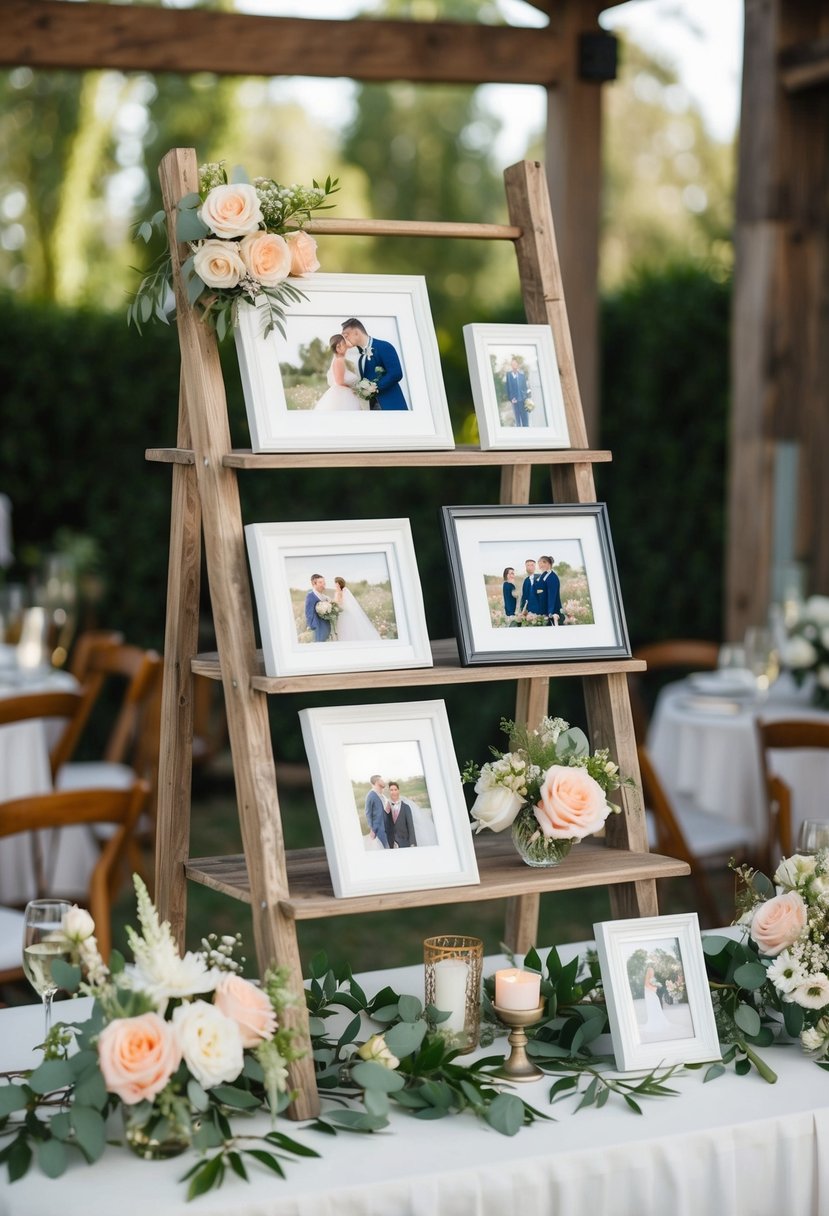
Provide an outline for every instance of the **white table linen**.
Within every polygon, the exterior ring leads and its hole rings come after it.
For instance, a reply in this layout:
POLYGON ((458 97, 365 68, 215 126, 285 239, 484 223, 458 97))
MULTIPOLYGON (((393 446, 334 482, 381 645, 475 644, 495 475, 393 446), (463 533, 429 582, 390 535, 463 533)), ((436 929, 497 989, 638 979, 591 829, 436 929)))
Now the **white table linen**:
MULTIPOLYGON (((739 1216, 811 1216, 829 1210, 829 1084, 827 1076, 794 1045, 764 1053, 780 1080, 772 1087, 755 1074, 742 1078, 731 1073, 705 1085, 700 1071, 675 1080, 680 1096, 644 1101, 641 1118, 613 1100, 604 1109, 575 1112, 576 1099, 548 1107, 549 1079, 520 1087, 522 1097, 557 1120, 522 1129, 515 1137, 505 1138, 467 1114, 427 1123, 395 1111, 389 1131, 369 1136, 342 1134, 333 1139, 281 1119, 280 1127, 321 1152, 322 1158, 285 1163, 285 1182, 251 1166, 249 1186, 230 1175, 222 1188, 195 1201, 203 1216, 208 1216, 389 1216, 579 1216, 597 1212, 613 1216, 697 1216, 704 1211, 739 1216)), ((117 1213, 123 1216, 191 1216, 181 1177, 193 1161, 189 1154, 167 1162, 143 1163, 121 1148, 108 1147, 101 1161, 89 1168, 78 1161, 56 1182, 33 1170, 13 1186, 0 1185, 0 1216, 40 1216, 59 1209, 61 1216, 117 1213)), ((0 1011, 0 1067, 23 1066, 43 1024, 40 1006, 0 1011)), ((422 996, 422 966, 360 976, 369 996, 387 984, 422 996)), ((506 960, 488 957, 483 972, 489 975, 506 960)), ((486 1051, 507 1051, 505 1038, 486 1051)), ((268 1120, 258 1116, 254 1126, 265 1130, 268 1120)), ((66 1007, 55 1006, 56 1017, 67 1017, 66 1007)))
MULTIPOLYGON (((53 789, 49 753, 62 728, 58 721, 40 719, 0 726, 0 801, 48 792, 53 789)), ((99 853, 94 839, 85 826, 40 834, 42 855, 46 859, 50 893, 80 899, 87 891, 90 874, 99 853)), ((25 834, 0 840, 0 904, 22 904, 36 895, 36 888, 30 835, 25 834)), ((22 677, 20 672, 0 671, 0 698, 36 692, 73 690, 78 687, 77 680, 67 672, 49 669, 22 677)))
MULTIPOLYGON (((666 686, 659 694, 646 739, 654 765, 670 796, 690 799, 697 808, 748 828, 757 846, 767 839, 768 815, 762 772, 762 761, 756 725, 758 719, 815 718, 829 719, 829 714, 817 708, 784 675, 762 699, 700 696, 686 679, 666 686)), ((800 823, 807 818, 829 818, 829 753, 777 750, 772 754, 772 768, 793 790, 793 835, 795 844, 800 823)))

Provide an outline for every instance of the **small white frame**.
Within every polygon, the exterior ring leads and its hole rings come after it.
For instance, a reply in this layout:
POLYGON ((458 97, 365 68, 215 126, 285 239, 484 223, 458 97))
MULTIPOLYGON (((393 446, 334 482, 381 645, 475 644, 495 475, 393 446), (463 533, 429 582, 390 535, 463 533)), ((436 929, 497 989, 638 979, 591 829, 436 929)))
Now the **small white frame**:
POLYGON ((505 450, 569 448, 570 439, 552 328, 547 325, 468 324, 463 329, 471 386, 482 450, 500 449, 505 450), (527 416, 527 425, 518 425, 519 412, 510 405, 500 369, 514 356, 527 377, 534 409, 527 416))
POLYGON ((431 701, 302 709, 299 714, 335 897, 341 898, 478 884, 479 878, 472 834, 444 701, 431 701), (386 781, 400 780, 403 800, 407 798, 407 777, 412 784, 412 772, 395 770, 417 770, 418 784, 425 784, 433 829, 427 843, 411 848, 368 847, 362 786, 374 775, 383 774, 386 781))
POLYGON ((617 1067, 623 1071, 649 1070, 655 1067, 720 1060, 721 1054, 705 965, 697 913, 603 922, 593 925, 617 1067), (673 970, 673 957, 684 986, 684 997, 664 1007, 655 992, 647 1000, 644 983, 649 966, 658 980, 659 959, 665 957, 661 967, 667 972, 673 970))
POLYGON ((266 673, 271 677, 433 666, 421 589, 409 519, 390 519, 248 524, 245 529, 266 673), (325 576, 325 591, 332 599, 335 579, 339 574, 354 586, 362 573, 364 582, 377 588, 388 584, 395 636, 379 636, 369 640, 329 641, 319 644, 301 640, 303 615, 298 617, 298 592, 307 595, 314 572, 325 576))
POLYGON ((253 452, 453 449, 454 441, 433 320, 424 276, 354 275, 320 273, 286 281, 305 297, 285 309, 284 335, 274 328, 265 338, 262 308, 239 307, 239 324, 234 332, 253 452), (400 358, 404 375, 401 385, 409 410, 326 412, 289 408, 281 366, 296 358, 299 348, 316 337, 327 347, 329 338, 352 316, 362 320, 370 337, 392 342, 400 358))

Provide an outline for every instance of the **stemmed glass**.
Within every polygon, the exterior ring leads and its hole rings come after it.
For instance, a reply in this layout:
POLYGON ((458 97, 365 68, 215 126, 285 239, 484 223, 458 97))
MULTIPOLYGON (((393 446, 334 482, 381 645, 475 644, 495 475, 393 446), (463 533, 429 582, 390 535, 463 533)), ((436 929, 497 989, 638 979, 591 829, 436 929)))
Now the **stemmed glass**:
POLYGON ((23 969, 27 979, 43 1001, 45 1017, 45 1033, 47 1037, 51 1026, 51 1012, 52 1000, 59 987, 52 976, 52 964, 57 959, 70 960, 70 946, 62 931, 63 916, 73 907, 68 901, 57 899, 35 899, 26 905, 24 916, 23 969))
POLYGON ((820 850, 829 846, 829 820, 808 819, 803 821, 800 827, 798 838, 798 852, 802 854, 815 854, 820 850))

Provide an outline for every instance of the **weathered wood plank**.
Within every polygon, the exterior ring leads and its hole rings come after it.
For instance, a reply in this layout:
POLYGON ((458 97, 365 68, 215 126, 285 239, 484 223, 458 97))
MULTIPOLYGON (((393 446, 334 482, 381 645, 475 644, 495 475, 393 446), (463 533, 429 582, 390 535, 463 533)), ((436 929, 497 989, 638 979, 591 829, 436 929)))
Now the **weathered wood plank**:
MULTIPOLYGON (((225 467, 241 469, 332 468, 364 467, 369 456, 374 467, 433 467, 551 465, 566 467, 575 459, 586 464, 611 462, 612 452, 565 449, 552 451, 532 450, 513 451, 501 450, 482 451, 476 447, 460 445, 448 451, 299 452, 283 453, 253 453, 248 449, 233 449, 221 458, 225 467)), ((155 462, 193 464, 194 457, 191 449, 167 448, 148 448, 145 453, 146 460, 155 462)))
POLYGON ((784 88, 789 92, 795 92, 824 85, 829 83, 829 38, 824 38, 786 48, 778 54, 779 78, 784 88))
POLYGON ((455 23, 378 20, 314 20, 251 15, 200 9, 161 8, 127 4, 69 3, 64 0, 4 0, 0 64, 8 66, 25 64, 29 67, 187 73, 208 71, 223 75, 341 77, 370 81, 408 80, 412 82, 554 84, 561 70, 563 52, 560 42, 550 30, 455 23))

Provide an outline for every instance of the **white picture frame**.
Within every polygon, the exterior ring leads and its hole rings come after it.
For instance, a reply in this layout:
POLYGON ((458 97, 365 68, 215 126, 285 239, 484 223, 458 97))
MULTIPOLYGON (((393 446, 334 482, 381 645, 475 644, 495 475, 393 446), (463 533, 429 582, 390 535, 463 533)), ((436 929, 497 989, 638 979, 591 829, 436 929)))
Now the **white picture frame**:
POLYGON ((569 448, 571 444, 552 329, 549 325, 495 324, 470 324, 462 327, 473 399, 478 425, 481 450, 500 449, 504 450, 569 448), (513 369, 525 378, 521 382, 530 396, 525 401, 509 397, 507 375, 513 369))
MULTIPOLYGON (((266 337, 262 308, 239 308, 239 324, 234 332, 253 452, 453 449, 454 440, 425 277, 319 273, 287 281, 305 297, 285 308, 284 335, 275 327, 266 337), (343 322, 354 317, 361 320, 371 338, 391 344, 399 359, 403 376, 399 386, 408 409, 370 409, 365 402, 360 409, 328 411, 315 409, 327 387, 325 376, 332 358, 327 342, 341 330, 343 322)), ((359 374, 356 347, 347 356, 355 374, 359 374)))
POLYGON ((655 1067, 721 1060, 721 1053, 704 959, 697 913, 601 922, 593 925, 616 1064, 621 1071, 649 1070, 655 1067))
POLYGON ((473 837, 443 700, 302 709, 299 714, 335 897, 341 898, 478 884, 479 880, 473 837), (377 824, 378 806, 367 807, 373 777, 380 777, 387 789, 392 780, 399 781, 399 801, 409 807, 403 821, 414 826, 415 847, 390 847, 379 840, 379 832, 372 838, 367 813, 377 824))
POLYGON ((461 665, 546 662, 580 659, 625 658, 631 654, 606 507, 603 503, 576 504, 445 506, 440 511, 461 665), (541 573, 541 557, 552 558, 552 574, 560 591, 561 612, 555 625, 541 611, 547 601, 528 602, 526 577, 541 573), (511 569, 515 594, 511 616, 506 613, 506 570, 511 569), (532 572, 527 560, 534 559, 532 572))
POLYGON ((409 519, 392 519, 248 524, 245 531, 266 673, 271 677, 433 666, 421 589, 409 519), (319 598, 335 600, 338 577, 345 582, 346 612, 351 616, 347 638, 344 630, 345 613, 338 618, 334 638, 315 608, 319 598), (323 576, 323 587, 312 588, 311 579, 316 573, 323 576))

